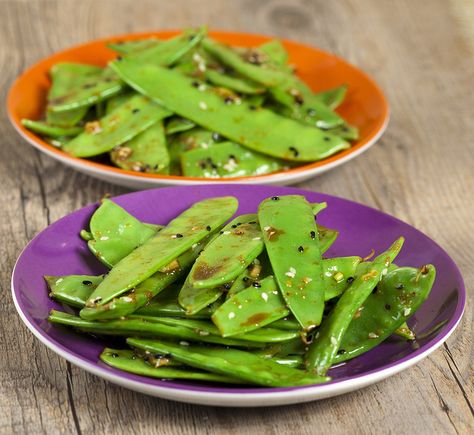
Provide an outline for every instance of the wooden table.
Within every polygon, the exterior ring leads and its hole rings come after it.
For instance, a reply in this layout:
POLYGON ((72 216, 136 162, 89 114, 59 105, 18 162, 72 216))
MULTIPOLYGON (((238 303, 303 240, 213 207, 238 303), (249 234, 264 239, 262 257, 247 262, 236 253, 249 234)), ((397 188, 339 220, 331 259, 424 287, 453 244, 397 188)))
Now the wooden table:
MULTIPOLYGON (((367 71, 379 82, 391 102, 392 115, 389 127, 379 144, 350 163, 300 186, 341 196, 384 210, 423 230, 450 253, 463 272, 468 291, 474 286, 473 222, 474 210, 474 131, 472 127, 473 107, 474 6, 462 0, 397 0, 292 1, 212 0, 184 1, 92 0, 0 1, 0 90, 4 97, 13 79, 29 65, 57 50, 98 37, 133 31, 194 26, 207 22, 213 28, 263 33, 298 40, 336 53, 367 71)), ((7 120, 3 103, 0 121, 1 278, 0 325, 0 433, 38 433, 256 433, 473 433, 473 377, 472 302, 468 304, 462 323, 447 343, 418 365, 383 382, 345 396, 296 406, 252 409, 223 409, 188 405, 152 398, 115 386, 74 367, 41 345, 19 320, 9 293, 11 269, 25 243, 51 222, 109 193, 116 196, 126 190, 86 177, 36 152, 17 135, 7 120)))

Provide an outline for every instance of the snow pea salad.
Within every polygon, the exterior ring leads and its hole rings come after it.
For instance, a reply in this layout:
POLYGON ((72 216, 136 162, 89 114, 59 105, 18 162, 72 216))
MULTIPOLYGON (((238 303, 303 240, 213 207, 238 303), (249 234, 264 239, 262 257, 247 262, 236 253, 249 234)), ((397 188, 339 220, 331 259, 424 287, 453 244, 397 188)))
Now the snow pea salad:
POLYGON ((22 119, 23 125, 72 156, 90 159, 131 171, 201 178, 220 178, 258 175, 287 170, 299 165, 324 159, 351 147, 351 141, 358 139, 358 129, 348 123, 334 110, 345 100, 347 85, 316 93, 295 74, 294 67, 288 63, 288 54, 281 42, 275 39, 253 48, 230 47, 209 37, 205 28, 186 31, 170 39, 162 40, 155 38, 111 43, 107 46, 117 52, 117 57, 105 67, 70 62, 54 64, 50 72, 51 81, 44 118, 40 120, 22 119))
POLYGON ((231 196, 210 198, 197 202, 163 226, 140 221, 109 199, 104 199, 90 219, 89 227, 79 234, 96 257, 109 271, 101 276, 75 275, 45 277, 52 298, 64 304, 66 311, 52 310, 47 320, 54 324, 64 325, 97 338, 115 336, 113 348, 105 347, 99 357, 105 364, 127 372, 158 379, 181 379, 226 384, 283 387, 324 383, 331 379, 330 368, 370 351, 389 337, 395 340, 415 339, 415 335, 406 322, 428 297, 436 275, 435 266, 399 267, 394 262, 404 243, 403 236, 376 256, 362 258, 359 253, 343 257, 328 257, 327 252, 338 236, 338 231, 318 224, 314 217, 326 208, 326 203, 309 203, 303 195, 267 197, 254 213, 235 216, 239 200, 231 196))

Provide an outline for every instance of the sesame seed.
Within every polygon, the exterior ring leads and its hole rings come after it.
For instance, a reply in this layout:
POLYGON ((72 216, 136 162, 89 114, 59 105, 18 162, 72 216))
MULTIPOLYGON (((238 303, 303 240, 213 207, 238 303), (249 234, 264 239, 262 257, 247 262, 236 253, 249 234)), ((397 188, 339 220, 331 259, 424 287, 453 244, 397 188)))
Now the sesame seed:
POLYGON ((98 240, 105 241, 109 239, 109 237, 107 236, 103 236, 98 240))
POLYGON ((405 308, 403 311, 403 315, 406 316, 408 316, 411 312, 411 308, 405 308))
POLYGON ((81 284, 86 285, 92 285, 92 282, 88 280, 85 280, 81 282, 83 283, 81 284))
POLYGON ((234 312, 230 312, 228 315, 228 318, 231 319, 235 318, 235 314, 234 312))
POLYGON ((278 196, 274 196, 270 198, 272 199, 270 200, 277 201, 280 199, 278 196))
POLYGON ((379 337, 379 335, 373 332, 371 332, 368 334, 368 338, 375 339, 379 337))
POLYGON ((209 226, 206 226, 206 230, 209 231, 211 231, 211 226, 207 225, 209 226))
POLYGON ((268 301, 268 294, 264 292, 262 292, 261 295, 262 299, 266 302, 268 301))
POLYGON ((335 336, 331 336, 330 340, 332 345, 336 346, 338 343, 338 342, 335 336))
POLYGON ((200 102, 199 103, 199 108, 203 110, 207 110, 208 107, 206 103, 202 101, 200 102))
POLYGON ((181 341, 178 343, 182 346, 189 346, 189 342, 185 341, 181 341))
POLYGON ((316 232, 315 231, 311 231, 310 233, 310 237, 313 239, 315 239, 316 235, 316 232))
POLYGON ((300 253, 304 252, 304 247, 303 246, 299 246, 298 249, 298 250, 300 253))

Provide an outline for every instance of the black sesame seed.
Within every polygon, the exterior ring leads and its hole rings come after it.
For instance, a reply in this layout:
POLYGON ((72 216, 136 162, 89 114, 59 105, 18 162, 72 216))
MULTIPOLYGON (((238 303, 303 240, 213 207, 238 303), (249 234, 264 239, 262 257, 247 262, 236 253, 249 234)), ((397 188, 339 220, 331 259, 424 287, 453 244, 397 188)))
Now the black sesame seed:
POLYGON ((404 285, 401 283, 398 284, 394 287, 398 290, 400 290, 404 288, 404 285))
POLYGON ((201 169, 205 169, 206 167, 206 163, 203 161, 201 161, 200 160, 199 165, 201 169))
POLYGON ((198 81, 194 81, 190 84, 194 87, 196 87, 196 88, 200 86, 200 83, 198 81))
POLYGON ((230 227, 232 228, 237 228, 237 225, 235 224, 230 227))
POLYGON ((114 352, 115 353, 111 353, 111 357, 114 358, 118 357, 119 355, 118 354, 114 352))
POLYGON ((385 309, 389 311, 391 309, 391 305, 389 304, 385 304, 385 309))
POLYGON ((221 135, 219 133, 215 132, 212 134, 212 138, 214 141, 218 141, 221 140, 221 135))
POLYGON ((310 116, 315 116, 316 114, 316 113, 315 109, 311 108, 308 108, 307 110, 307 114, 310 116))
POLYGON ((372 292, 372 294, 376 294, 378 290, 378 288, 379 287, 375 286, 372 292))
POLYGON ((230 290, 231 286, 231 284, 227 283, 225 284, 224 285, 224 289, 229 290, 230 290))
POLYGON ((300 105, 302 105, 304 102, 304 100, 301 95, 298 95, 294 96, 294 98, 295 104, 300 105))
POLYGON ((250 278, 247 276, 246 276, 241 279, 245 282, 248 282, 250 278))
POLYGON ((300 253, 304 252, 304 247, 303 246, 299 246, 298 249, 298 250, 300 253))
POLYGON ((92 282, 88 280, 86 280, 82 281, 82 284, 85 285, 90 285, 94 284, 92 282))
POLYGON ((256 110, 257 108, 257 106, 253 105, 249 105, 249 109, 252 110, 256 110))
POLYGON ((276 201, 278 201, 280 198, 277 196, 273 196, 271 199, 271 200, 276 201))
POLYGON ((254 221, 250 221, 250 222, 247 223, 249 224, 255 224, 258 222, 254 221))
POLYGON ((230 156, 229 154, 229 159, 234 160, 236 160, 236 157, 235 156, 231 154, 230 156))
POLYGON ((252 286, 258 288, 262 287, 260 286, 262 285, 258 282, 256 281, 252 283, 252 286))
POLYGON ((316 233, 315 231, 311 231, 310 233, 311 239, 315 240, 314 239, 316 238, 316 233))
POLYGON ((221 231, 218 233, 222 235, 224 232, 225 231, 221 231))
POLYGON ((330 137, 326 136, 324 136, 323 139, 325 141, 329 141, 332 139, 330 137))
POLYGON ((346 281, 349 285, 350 284, 354 282, 355 278, 353 277, 348 277, 346 281))
POLYGON ((134 114, 139 112, 141 110, 139 108, 135 108, 132 110, 132 114, 133 112, 134 114))
POLYGON ((211 166, 212 169, 217 170, 218 168, 218 166, 216 164, 212 163, 211 166))
POLYGON ((298 150, 294 147, 289 147, 289 150, 293 153, 296 158, 299 154, 298 150))
POLYGON ((347 353, 345 352, 347 351, 343 349, 339 349, 337 353, 340 355, 347 353))
POLYGON ((211 226, 207 225, 209 226, 206 226, 206 230, 209 231, 211 231, 211 226))
POLYGON ((184 236, 182 234, 178 233, 176 234, 176 238, 181 238, 184 236))
POLYGON ((229 104, 228 105, 233 103, 234 101, 234 99, 233 98, 228 96, 229 97, 225 97, 224 100, 225 104, 229 104))
POLYGON ((122 56, 117 56, 116 59, 117 61, 121 61, 123 59, 122 56))

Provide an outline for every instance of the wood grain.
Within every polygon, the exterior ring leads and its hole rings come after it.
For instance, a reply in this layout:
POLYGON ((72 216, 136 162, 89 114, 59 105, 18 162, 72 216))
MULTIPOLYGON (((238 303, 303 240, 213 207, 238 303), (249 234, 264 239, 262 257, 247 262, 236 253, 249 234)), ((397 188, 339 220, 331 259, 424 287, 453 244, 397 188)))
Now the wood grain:
MULTIPOLYGON (((3 99, 11 82, 24 68, 52 52, 94 38, 132 31, 183 27, 207 23, 213 28, 263 33, 298 40, 339 54, 374 76, 388 95, 393 113, 388 130, 378 145, 354 161, 300 186, 341 196, 371 205, 411 223, 439 242, 461 267, 469 292, 474 284, 473 224, 474 154, 472 121, 474 58, 472 7, 461 0, 396 0, 346 0, 335 2, 319 0, 266 0, 262 1, 176 0, 171 1, 94 0, 0 1, 0 89, 3 99)), ((472 433, 474 428, 473 397, 473 375, 472 304, 470 300, 461 326, 442 348, 413 368, 376 385, 340 397, 296 406, 239 410, 185 405, 140 395, 105 382, 65 362, 43 346, 25 329, 16 313, 9 293, 11 269, 24 244, 52 221, 107 194, 120 194, 126 190, 88 178, 40 155, 19 138, 9 124, 2 103, 0 123, 1 236, 0 365, 0 433, 177 433, 307 434, 314 433, 472 433)))

